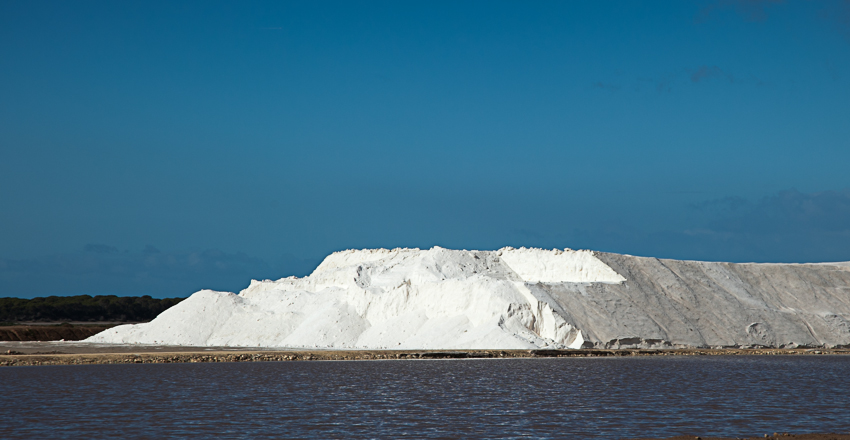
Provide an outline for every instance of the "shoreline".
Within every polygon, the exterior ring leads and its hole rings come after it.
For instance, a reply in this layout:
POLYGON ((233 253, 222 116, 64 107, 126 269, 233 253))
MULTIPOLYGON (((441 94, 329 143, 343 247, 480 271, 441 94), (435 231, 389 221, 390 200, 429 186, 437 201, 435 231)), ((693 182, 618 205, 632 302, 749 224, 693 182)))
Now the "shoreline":
POLYGON ((10 344, 0 344, 0 366, 82 365, 103 364, 242 362, 406 360, 435 359, 495 359, 530 358, 576 358, 668 356, 782 356, 817 355, 850 355, 850 348, 742 349, 575 349, 553 350, 546 349, 500 350, 400 350, 272 349, 237 347, 192 347, 76 344, 48 343, 10 344))

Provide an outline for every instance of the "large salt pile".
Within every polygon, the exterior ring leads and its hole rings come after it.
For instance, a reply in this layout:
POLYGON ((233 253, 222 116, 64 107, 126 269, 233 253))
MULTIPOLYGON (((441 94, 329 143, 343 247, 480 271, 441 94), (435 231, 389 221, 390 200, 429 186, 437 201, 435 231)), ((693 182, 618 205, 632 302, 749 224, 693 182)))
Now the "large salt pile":
POLYGON ((620 283, 623 278, 587 251, 551 251, 506 248, 496 252, 460 251, 436 247, 429 250, 410 249, 342 251, 328 256, 310 276, 302 278, 291 277, 275 281, 254 281, 239 294, 201 290, 147 324, 120 326, 89 338, 89 342, 192 345, 357 348, 493 348, 580 347, 583 343, 581 332, 563 319, 563 314, 546 294, 532 292, 527 286, 535 282, 620 283))
POLYGON ((251 346, 309 348, 481 349, 686 346, 833 346, 850 344, 850 267, 837 265, 777 265, 712 263, 655 259, 584 251, 505 248, 497 251, 460 251, 436 247, 429 250, 409 249, 349 250, 329 255, 309 277, 253 282, 239 294, 203 290, 145 324, 119 326, 89 338, 87 342, 208 346, 251 346))

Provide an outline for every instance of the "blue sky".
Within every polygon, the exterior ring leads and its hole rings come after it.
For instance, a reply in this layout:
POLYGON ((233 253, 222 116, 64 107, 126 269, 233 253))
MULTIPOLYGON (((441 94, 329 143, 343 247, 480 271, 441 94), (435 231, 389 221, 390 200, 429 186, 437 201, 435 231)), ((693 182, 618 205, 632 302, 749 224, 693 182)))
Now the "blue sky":
POLYGON ((791 262, 850 260, 850 1, 520 2, 0 2, 0 296, 91 294, 185 296, 200 288, 239 290, 251 279, 307 274, 325 254, 346 248, 395 247, 494 249, 504 246, 569 247, 670 258, 791 262))

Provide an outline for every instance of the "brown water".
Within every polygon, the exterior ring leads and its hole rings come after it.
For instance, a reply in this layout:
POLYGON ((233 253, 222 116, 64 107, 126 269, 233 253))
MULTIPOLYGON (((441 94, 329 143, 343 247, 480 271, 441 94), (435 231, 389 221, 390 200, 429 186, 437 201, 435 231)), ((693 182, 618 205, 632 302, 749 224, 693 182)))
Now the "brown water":
POLYGON ((766 432, 846 432, 850 430, 850 356, 731 357, 577 358, 466 360, 287 362, 208 364, 171 364, 10 367, 0 369, 0 438, 222 437, 227 438, 518 438, 595 438, 662 437, 683 434, 738 436, 760 435, 766 432))

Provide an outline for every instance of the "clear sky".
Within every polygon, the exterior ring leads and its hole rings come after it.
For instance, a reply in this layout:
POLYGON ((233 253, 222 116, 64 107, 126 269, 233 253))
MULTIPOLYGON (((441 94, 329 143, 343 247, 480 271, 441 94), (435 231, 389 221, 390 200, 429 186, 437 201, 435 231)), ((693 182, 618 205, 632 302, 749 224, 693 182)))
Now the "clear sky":
POLYGON ((669 258, 744 261, 804 262, 850 260, 850 1, 457 2, 44 2, 0 1, 0 296, 91 294, 185 296, 201 288, 240 290, 252 279, 307 274, 327 253, 348 248, 396 247, 494 249, 505 246, 568 247, 669 258))

